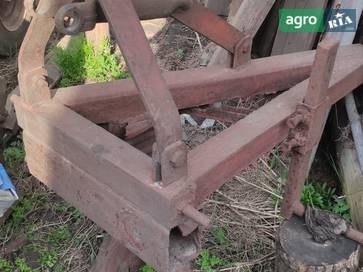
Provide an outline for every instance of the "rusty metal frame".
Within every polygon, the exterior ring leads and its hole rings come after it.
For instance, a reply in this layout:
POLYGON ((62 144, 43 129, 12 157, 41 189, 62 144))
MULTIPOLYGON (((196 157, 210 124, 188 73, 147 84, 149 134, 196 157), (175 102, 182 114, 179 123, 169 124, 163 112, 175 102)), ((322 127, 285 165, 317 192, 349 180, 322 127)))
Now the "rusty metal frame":
MULTIPOLYGON (((68 201, 77 207, 130 251, 160 271, 190 271, 188 264, 195 255, 184 256, 177 249, 183 242, 197 251, 199 229, 209 225, 209 219, 198 211, 199 204, 229 178, 288 137, 291 131, 291 120, 302 102, 306 103, 314 83, 318 78, 326 84, 319 87, 327 93, 324 103, 311 103, 312 107, 325 109, 363 83, 363 48, 360 44, 341 47, 337 54, 336 64, 332 72, 332 78, 315 75, 308 79, 312 70, 318 71, 325 62, 319 50, 249 61, 248 52, 248 34, 239 32, 195 2, 175 10, 170 15, 210 38, 237 56, 229 68, 217 67, 162 73, 157 66, 139 22, 138 15, 131 0, 118 1, 100 0, 104 13, 113 27, 117 41, 122 50, 133 79, 52 90, 48 88, 44 63, 45 48, 54 27, 54 17, 57 10, 54 5, 35 14, 19 55, 19 83, 22 97, 13 97, 19 124, 23 128, 27 163, 32 174, 68 201), (177 109, 185 109, 233 98, 280 91, 292 88, 279 95, 269 103, 237 122, 217 136, 188 152, 181 140, 181 129, 177 109), (149 131, 148 119, 154 129, 156 143, 151 157, 97 125, 112 122, 131 122, 138 119, 131 134, 140 135, 149 131), (219 26, 214 30, 209 26, 211 20, 219 26)), ((285 216, 290 217, 291 204, 287 204, 285 216)), ((113 241, 109 248, 122 246, 113 241)), ((313 138, 315 143, 321 137, 315 133, 313 138)), ((334 46, 322 44, 332 51, 334 46)), ((290 181, 296 177, 291 171, 290 181)), ((64 0, 62 4, 72 2, 64 0)))

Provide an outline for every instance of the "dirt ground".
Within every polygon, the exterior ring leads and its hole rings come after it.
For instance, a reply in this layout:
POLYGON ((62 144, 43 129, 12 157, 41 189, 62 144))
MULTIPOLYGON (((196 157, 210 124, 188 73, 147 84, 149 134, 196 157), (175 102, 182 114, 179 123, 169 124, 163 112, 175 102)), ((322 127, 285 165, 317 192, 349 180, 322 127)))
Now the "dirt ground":
MULTIPOLYGON (((213 268, 217 271, 261 271, 268 272, 273 270, 275 247, 275 234, 281 220, 279 213, 279 205, 281 198, 281 189, 286 180, 287 167, 286 160, 277 148, 274 152, 267 154, 249 167, 235 176, 203 203, 203 211, 212 218, 213 227, 204 233, 202 255, 196 262, 194 271, 201 271, 201 263, 216 260, 213 268)), ((86 218, 76 209, 70 206, 52 192, 49 191, 29 174, 24 163, 16 161, 6 164, 22 198, 5 224, 0 227, 0 246, 1 258, 13 264, 23 259, 35 271, 70 271, 79 272, 88 270, 96 255, 104 234, 102 230, 86 218)), ((199 66, 201 55, 209 42, 176 22, 171 22, 151 41, 153 49, 163 70, 179 70, 199 66)), ((228 126, 218 122, 213 128, 203 129, 185 125, 184 130, 185 141, 191 148, 205 141, 210 137, 217 134, 228 126)), ((0 75, 7 77, 9 91, 16 86, 16 59, 0 59, 0 75)), ((266 102, 269 97, 255 97, 234 102, 235 106, 254 110, 266 102)), ((16 142, 22 140, 20 135, 16 142)))

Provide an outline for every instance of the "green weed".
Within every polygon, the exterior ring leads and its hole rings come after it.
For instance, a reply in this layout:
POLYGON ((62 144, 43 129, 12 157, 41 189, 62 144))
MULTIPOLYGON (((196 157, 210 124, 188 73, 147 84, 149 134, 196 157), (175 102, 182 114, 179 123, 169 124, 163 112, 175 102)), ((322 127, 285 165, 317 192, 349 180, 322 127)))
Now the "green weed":
POLYGON ((84 83, 87 80, 98 82, 103 82, 130 77, 123 63, 117 60, 116 56, 112 52, 112 46, 107 38, 103 40, 99 47, 95 48, 90 42, 85 39, 82 34, 74 39, 67 49, 57 48, 59 47, 54 48, 55 56, 55 61, 63 73, 62 79, 60 83, 60 87, 65 87, 84 83))
POLYGON ((185 54, 184 50, 179 48, 175 53, 176 58, 180 60, 182 60, 184 58, 185 54))
POLYGON ((28 266, 25 259, 21 258, 17 258, 15 261, 16 268, 17 268, 19 272, 30 272, 34 271, 33 269, 28 266))
POLYGON ((51 251, 41 250, 40 255, 40 263, 42 268, 52 268, 56 266, 58 261, 56 253, 53 251, 51 251))
POLYGON ((224 246, 224 245, 228 244, 228 241, 227 241, 224 229, 220 227, 215 228, 212 232, 212 233, 218 245, 224 246))
POLYGON ((212 272, 221 267, 225 266, 226 264, 226 262, 220 258, 214 255, 211 255, 209 251, 207 250, 202 250, 202 251, 198 259, 197 260, 197 264, 202 272, 212 272))
POLYGON ((64 226, 61 226, 55 229, 49 234, 48 239, 49 244, 50 244, 53 246, 57 247, 61 246, 64 242, 66 242, 71 239, 72 235, 68 227, 64 226))
POLYGON ((8 167, 13 167, 16 165, 15 164, 23 162, 25 158, 25 152, 23 144, 21 141, 16 141, 12 143, 11 142, 10 146, 5 149, 3 154, 5 162, 8 167))
POLYGON ((32 209, 36 207, 37 200, 33 198, 29 197, 23 197, 19 202, 13 209, 13 211, 11 215, 11 221, 14 227, 19 227, 21 223, 25 220, 27 215, 32 209))
POLYGON ((309 183, 304 186, 303 192, 301 198, 302 203, 311 207, 330 211, 340 215, 341 216, 350 221, 351 219, 349 206, 344 197, 337 197, 335 188, 329 187, 326 183, 320 184, 322 183, 309 183))
POLYGON ((156 272, 152 267, 148 265, 144 265, 140 270, 140 272, 156 272))
POLYGON ((8 261, 2 258, 0 258, 0 271, 5 272, 13 272, 14 268, 12 264, 8 261))
POLYGON ((343 197, 336 197, 335 195, 334 201, 335 199, 335 203, 333 207, 332 208, 332 212, 338 214, 344 218, 349 221, 351 221, 350 208, 345 198, 343 197))
POLYGON ((329 209, 332 205, 333 197, 335 193, 335 188, 328 187, 326 183, 323 184, 319 183, 309 183, 304 186, 304 189, 302 195, 301 201, 305 204, 310 206, 314 208, 327 209, 329 209))

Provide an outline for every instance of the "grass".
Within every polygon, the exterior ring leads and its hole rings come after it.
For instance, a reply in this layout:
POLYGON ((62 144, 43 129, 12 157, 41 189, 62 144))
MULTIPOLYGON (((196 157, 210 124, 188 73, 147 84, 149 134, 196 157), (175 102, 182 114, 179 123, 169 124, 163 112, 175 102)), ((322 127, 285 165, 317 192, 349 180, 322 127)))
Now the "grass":
POLYGON ((3 154, 4 156, 4 160, 7 167, 13 168, 15 165, 16 164, 23 162, 25 158, 25 154, 24 147, 22 141, 18 140, 10 144, 10 146, 5 149, 3 154))
POLYGON ((156 272, 152 267, 148 265, 144 265, 140 270, 140 272, 156 272))
POLYGON ((305 185, 301 198, 302 203, 311 207, 326 210, 337 214, 349 221, 351 221, 350 209, 345 197, 340 196, 336 195, 336 189, 330 187, 325 183, 320 183, 314 182, 316 183, 309 183, 305 185))
POLYGON ((199 257, 196 262, 202 272, 213 272, 217 270, 215 269, 222 268, 227 265, 227 262, 220 258, 210 253, 209 250, 202 250, 202 251, 199 257))
POLYGON ((14 206, 11 214, 4 224, 0 225, 0 251, 2 252, 9 244, 20 241, 18 245, 11 251, 0 257, 0 272, 48 272, 85 271, 95 258, 100 241, 98 237, 103 237, 102 231, 90 221, 77 209, 71 206, 47 189, 28 173, 24 163, 24 149, 20 138, 4 150, 5 165, 15 183, 21 199, 14 206))
POLYGON ((67 49, 56 47, 53 49, 56 63, 59 67, 63 74, 63 76, 59 84, 61 88, 81 84, 82 84, 86 81, 99 82, 105 82, 117 79, 126 78, 129 76, 126 66, 122 59, 118 59, 114 53, 113 55, 113 47, 108 39, 104 39, 100 45, 96 47, 85 39, 84 35, 80 35, 73 39, 67 49))
MULTIPOLYGON (((338 196, 336 193, 336 188, 330 187, 325 183, 316 181, 314 182, 309 182, 304 185, 303 191, 301 195, 301 201, 302 203, 311 207, 326 210, 337 214, 341 216, 346 220, 351 221, 350 209, 348 204, 344 196, 338 196)), ((285 184, 287 180, 288 174, 288 168, 278 153, 272 151, 272 155, 269 166, 272 170, 277 172, 283 184, 285 184)), ((281 195, 282 193, 283 187, 280 187, 276 195, 281 195)), ((334 163, 333 168, 336 174, 340 174, 339 173, 334 163)), ((280 204, 281 198, 274 198, 278 205, 280 204)))

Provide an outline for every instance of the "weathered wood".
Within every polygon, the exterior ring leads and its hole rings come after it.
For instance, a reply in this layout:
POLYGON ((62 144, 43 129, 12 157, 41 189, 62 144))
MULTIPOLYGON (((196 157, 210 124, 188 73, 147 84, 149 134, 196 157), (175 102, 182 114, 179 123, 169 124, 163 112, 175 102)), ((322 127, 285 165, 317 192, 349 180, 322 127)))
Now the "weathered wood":
POLYGON ((228 20, 231 21, 237 13, 239 9, 239 8, 244 0, 232 0, 229 7, 229 11, 228 20))
POLYGON ((159 33, 166 24, 167 23, 167 19, 163 18, 159 18, 161 19, 157 19, 141 21, 146 37, 150 40, 151 39, 158 33, 159 33))
MULTIPOLYGON (((231 24, 241 31, 249 33, 253 38, 262 24, 274 3, 276 0, 258 0, 260 1, 252 0, 244 0, 240 6, 235 16, 231 20, 231 24)), ((212 57, 210 61, 209 65, 221 65, 229 67, 232 59, 231 55, 225 50, 219 47, 218 47, 212 57)))
POLYGON ((339 142, 337 145, 337 152, 338 162, 340 167, 341 173, 342 183, 345 195, 348 203, 350 207, 350 212, 352 217, 352 221, 355 228, 359 230, 363 230, 363 175, 361 171, 357 157, 357 154, 354 148, 352 143, 343 143, 339 142))
POLYGON ((323 244, 318 243, 313 240, 304 223, 303 219, 296 217, 292 217, 290 220, 286 221, 281 225, 278 236, 276 248, 277 248, 277 253, 275 267, 275 272, 325 272, 346 271, 353 272, 358 270, 358 259, 359 245, 355 242, 340 235, 336 240, 327 242, 323 244))
POLYGON ((207 0, 206 3, 206 7, 213 11, 217 14, 221 16, 228 16, 229 10, 229 5, 231 2, 231 0, 207 0))
MULTIPOLYGON (((282 32, 278 29, 271 55, 277 55, 308 50, 312 49, 315 44, 320 33, 312 32, 282 32)), ((328 0, 310 0, 306 1, 296 0, 290 0, 285 2, 284 9, 305 9, 312 8, 310 9, 319 8, 324 8, 327 4, 328 0)))
POLYGON ((283 6, 286 0, 276 0, 271 10, 267 16, 266 20, 265 20, 255 36, 252 51, 253 54, 259 57, 266 57, 270 56, 272 51, 273 45, 277 32, 279 24, 279 11, 283 6))
POLYGON ((99 47, 102 43, 104 39, 110 38, 110 31, 109 24, 107 23, 97 23, 94 29, 85 33, 86 37, 86 39, 92 43, 95 47, 99 47))

